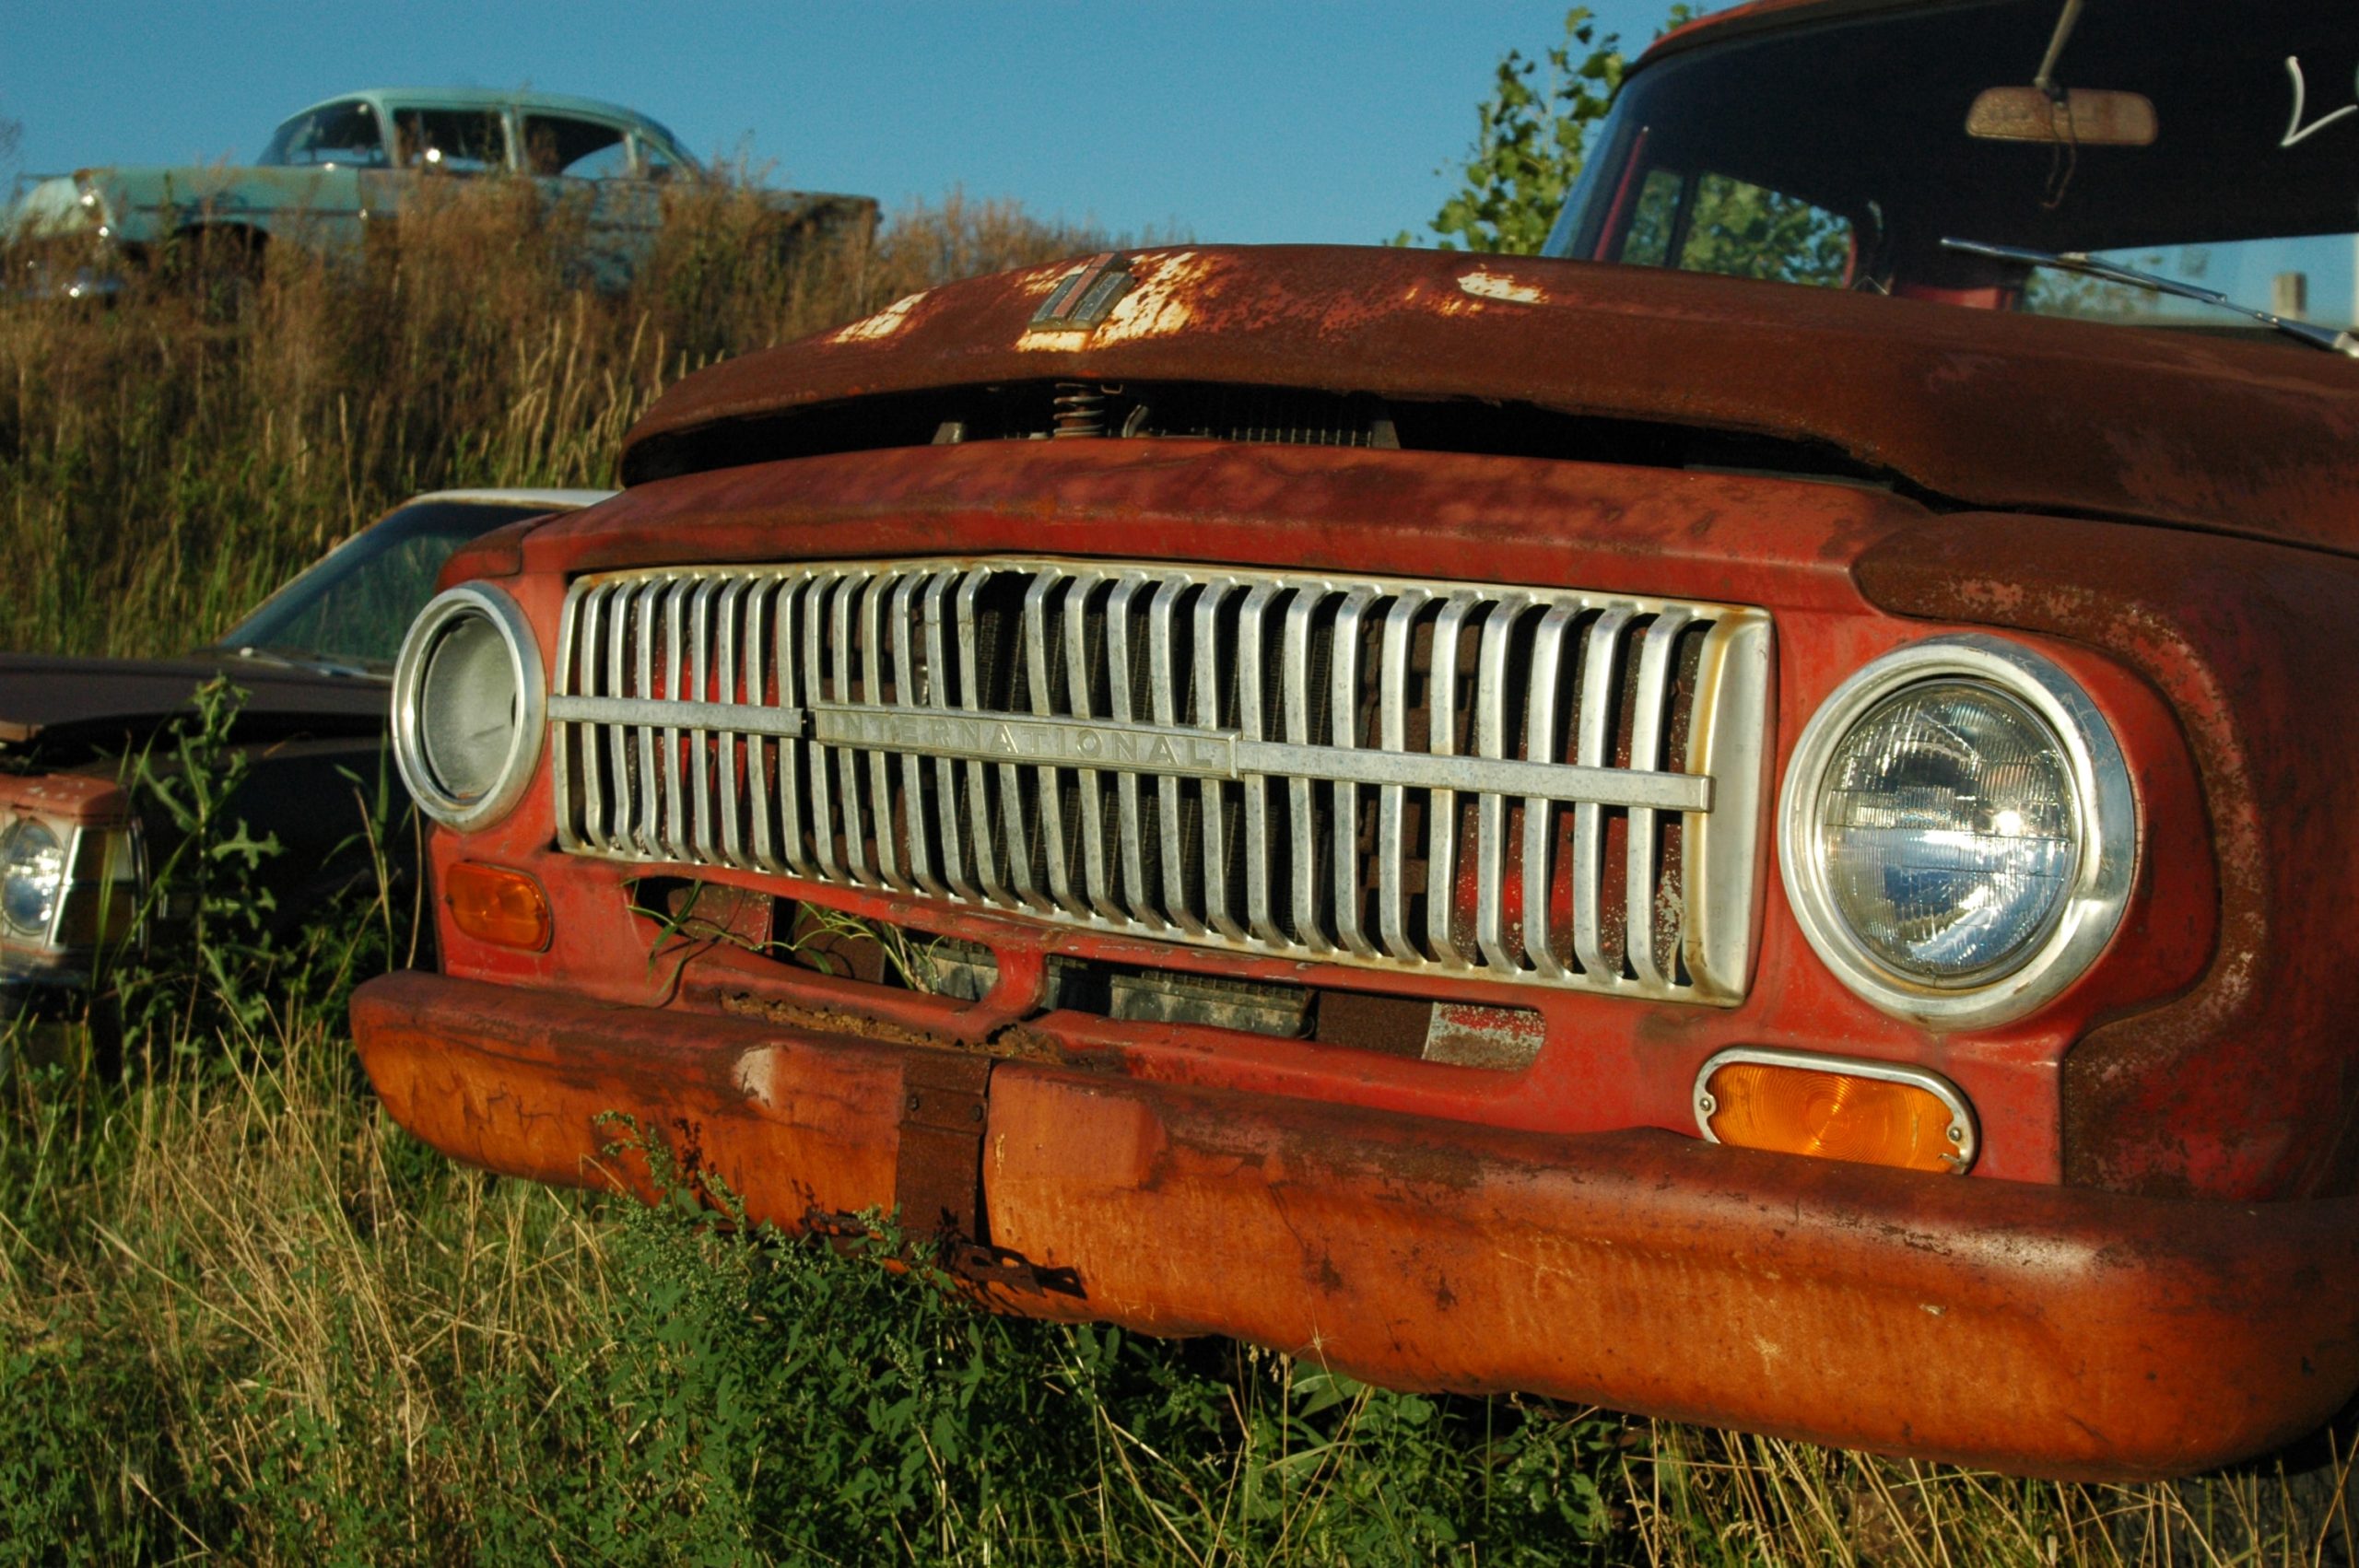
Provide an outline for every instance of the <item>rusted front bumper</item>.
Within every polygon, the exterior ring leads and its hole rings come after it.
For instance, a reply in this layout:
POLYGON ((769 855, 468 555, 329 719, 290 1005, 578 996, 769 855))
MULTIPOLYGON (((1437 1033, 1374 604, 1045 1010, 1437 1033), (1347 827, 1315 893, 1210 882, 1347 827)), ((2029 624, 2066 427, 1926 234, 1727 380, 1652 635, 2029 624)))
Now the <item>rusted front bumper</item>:
POLYGON ((745 1198, 752 1214, 793 1229, 810 1213, 889 1207, 909 1194, 904 1137, 957 1141, 930 1112, 968 1103, 991 1243, 1070 1278, 1078 1293, 989 1292, 1014 1311, 1109 1320, 1156 1334, 1226 1332, 1394 1387, 1474 1391, 1518 1390, 1818 1441, 2060 1476, 2121 1478, 2186 1472, 2268 1450, 2330 1417, 2359 1381, 2359 1200, 2248 1206, 2144 1199, 2007 1182, 1924 1176, 1731 1150, 1654 1130, 1559 1138, 1132 1079, 1020 1059, 993 1062, 979 1098, 933 1095, 955 1053, 680 1012, 626 1009, 417 973, 364 986, 353 1012, 368 1071, 398 1121, 454 1158, 547 1183, 645 1185, 643 1166, 600 1152, 622 1134, 602 1113, 625 1112, 745 1198))

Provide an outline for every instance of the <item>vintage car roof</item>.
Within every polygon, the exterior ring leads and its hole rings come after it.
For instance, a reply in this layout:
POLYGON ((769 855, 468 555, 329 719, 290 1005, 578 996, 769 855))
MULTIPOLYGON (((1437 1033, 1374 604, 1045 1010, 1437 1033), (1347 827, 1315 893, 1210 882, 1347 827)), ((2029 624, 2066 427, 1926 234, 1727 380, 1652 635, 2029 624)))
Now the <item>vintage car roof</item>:
POLYGON ((332 104, 364 99, 376 103, 430 109, 499 109, 511 107, 577 114, 613 121, 653 133, 668 143, 677 140, 669 130, 652 119, 631 109, 606 100, 532 90, 438 87, 389 87, 363 88, 337 94, 307 105, 282 118, 282 123, 332 104))
MULTIPOLYGON (((2359 365, 2283 342, 2238 342, 2211 333, 2104 325, 1695 274, 1577 262, 1375 248, 1269 247, 1156 250, 1133 258, 1133 286, 1094 333, 1034 331, 1031 317, 1080 263, 1070 261, 954 284, 906 298, 853 325, 699 371, 668 391, 627 437, 622 473, 632 483, 710 464, 702 435, 867 396, 1015 381, 1167 380, 1370 393, 1389 399, 1521 404, 1566 414, 1731 431, 1837 447, 1856 462, 1967 506, 2141 519, 2347 551, 2359 549, 2359 365)), ((728 461, 759 461, 758 438, 728 461)))

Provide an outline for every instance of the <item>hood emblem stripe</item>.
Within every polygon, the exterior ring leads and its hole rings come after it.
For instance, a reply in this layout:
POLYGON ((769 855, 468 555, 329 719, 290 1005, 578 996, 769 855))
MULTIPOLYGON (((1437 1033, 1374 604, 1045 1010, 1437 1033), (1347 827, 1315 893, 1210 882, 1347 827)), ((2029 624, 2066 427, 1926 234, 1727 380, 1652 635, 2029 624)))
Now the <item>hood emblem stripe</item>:
POLYGON ((1089 332, 1107 319, 1116 302, 1129 290, 1134 281, 1130 271, 1130 259, 1118 252, 1104 252, 1089 258, 1080 268, 1061 282, 1030 320, 1031 330, 1089 332))

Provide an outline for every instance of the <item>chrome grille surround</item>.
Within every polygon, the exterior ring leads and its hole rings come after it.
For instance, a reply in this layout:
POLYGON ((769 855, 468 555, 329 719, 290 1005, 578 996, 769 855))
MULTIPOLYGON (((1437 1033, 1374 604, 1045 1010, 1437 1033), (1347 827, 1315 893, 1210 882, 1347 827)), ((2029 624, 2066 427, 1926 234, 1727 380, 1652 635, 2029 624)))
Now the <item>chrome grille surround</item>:
POLYGON ((564 603, 550 717, 558 840, 566 851, 631 862, 721 866, 1025 914, 1063 925, 1284 958, 1731 1005, 1743 997, 1755 939, 1774 651, 1771 619, 1760 609, 1543 589, 1141 563, 992 557, 616 571, 577 579, 564 603))

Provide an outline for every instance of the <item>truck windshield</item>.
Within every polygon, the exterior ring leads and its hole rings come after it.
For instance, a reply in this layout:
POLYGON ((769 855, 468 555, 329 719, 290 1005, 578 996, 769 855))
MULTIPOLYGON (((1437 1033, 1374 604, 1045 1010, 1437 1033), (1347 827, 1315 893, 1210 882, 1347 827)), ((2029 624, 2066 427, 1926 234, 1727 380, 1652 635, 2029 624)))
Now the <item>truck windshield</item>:
POLYGON ((343 544, 280 590, 209 649, 235 652, 252 651, 294 661, 327 662, 371 673, 389 672, 410 623, 431 596, 438 572, 454 549, 491 529, 548 511, 546 505, 435 500, 412 503, 343 544))
POLYGON ((1939 6, 1825 5, 1762 14, 1701 30, 1632 74, 1547 244, 1546 253, 2155 326, 2266 333, 2196 302, 1942 247, 1953 237, 2034 251, 2089 252, 2296 320, 2348 329, 2359 309, 2359 7, 2267 0, 2224 7, 2205 0, 2090 0, 2057 60, 2054 87, 2142 95, 2154 108, 2148 145, 2001 141, 1967 135, 1968 112, 1985 88, 2028 87, 2056 35, 2062 0, 1966 0, 1939 6))

